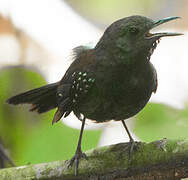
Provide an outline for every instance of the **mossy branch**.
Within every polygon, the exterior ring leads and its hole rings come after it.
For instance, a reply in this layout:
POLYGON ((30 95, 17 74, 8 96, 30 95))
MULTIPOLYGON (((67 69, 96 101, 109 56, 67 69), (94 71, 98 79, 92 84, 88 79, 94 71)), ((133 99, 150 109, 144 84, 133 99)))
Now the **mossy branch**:
POLYGON ((132 154, 129 160, 128 155, 129 143, 123 143, 99 148, 89 151, 86 153, 88 157, 87 159, 81 159, 79 166, 79 175, 77 176, 74 175, 74 167, 68 168, 68 161, 59 161, 53 162, 34 165, 29 165, 20 167, 10 168, 0 170, 0 180, 13 180, 17 179, 22 180, 46 179, 46 180, 50 179, 77 180, 130 180, 145 179, 149 180, 158 179, 166 179, 164 180, 173 179, 179 179, 183 178, 188 177, 188 140, 171 140, 163 139, 163 140, 147 143, 139 142, 141 143, 136 143, 136 148, 132 154))

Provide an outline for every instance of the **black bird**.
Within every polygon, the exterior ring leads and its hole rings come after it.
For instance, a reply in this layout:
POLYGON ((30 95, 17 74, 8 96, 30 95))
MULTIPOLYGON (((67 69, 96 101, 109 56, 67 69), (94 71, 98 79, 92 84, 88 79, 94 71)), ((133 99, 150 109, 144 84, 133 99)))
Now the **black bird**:
POLYGON ((75 172, 77 175, 78 169, 79 159, 85 156, 81 149, 81 143, 84 126, 86 118, 96 121, 97 123, 111 121, 109 120, 121 121, 129 136, 131 144, 130 152, 133 149, 134 141, 129 132, 124 120, 133 116, 139 112, 146 104, 149 100, 152 93, 157 91, 157 77, 156 70, 150 62, 150 58, 161 37, 183 35, 179 33, 150 33, 151 29, 169 21, 179 18, 180 17, 171 17, 156 21, 150 19, 142 16, 131 16, 119 20, 115 22, 108 27, 99 41, 94 48, 90 48, 83 46, 78 47, 74 49, 75 56, 73 62, 68 69, 63 77, 59 82, 51 84, 19 94, 7 100, 8 103, 16 105, 25 103, 32 104, 30 111, 36 111, 39 113, 43 113, 57 107, 52 123, 58 122, 63 117, 67 117, 72 111, 82 123, 78 145, 74 156, 70 162, 71 166, 75 161, 75 172))

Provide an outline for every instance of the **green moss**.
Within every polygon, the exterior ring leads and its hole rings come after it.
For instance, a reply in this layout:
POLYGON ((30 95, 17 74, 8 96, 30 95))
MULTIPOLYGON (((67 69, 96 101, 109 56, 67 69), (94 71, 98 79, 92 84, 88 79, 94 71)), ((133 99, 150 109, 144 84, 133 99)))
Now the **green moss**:
MULTIPOLYGON (((88 159, 80 159, 79 170, 79 175, 83 177, 95 176, 96 174, 101 175, 105 174, 119 170, 125 171, 132 168, 137 169, 142 168, 146 168, 161 164, 172 162, 175 160, 176 162, 180 161, 181 162, 183 158, 187 158, 188 152, 188 140, 172 140, 162 139, 162 140, 149 143, 137 143, 137 150, 133 151, 129 160, 128 151, 129 153, 128 143, 123 143, 115 145, 108 146, 89 151, 87 153, 88 159)), ((55 179, 59 177, 63 177, 68 179, 74 176, 74 167, 75 166, 68 168, 68 161, 58 161, 54 162, 41 164, 25 166, 26 167, 4 169, 0 171, 0 179, 4 179, 8 180, 17 179, 21 180, 24 179, 45 179, 46 176, 49 179, 55 179)))

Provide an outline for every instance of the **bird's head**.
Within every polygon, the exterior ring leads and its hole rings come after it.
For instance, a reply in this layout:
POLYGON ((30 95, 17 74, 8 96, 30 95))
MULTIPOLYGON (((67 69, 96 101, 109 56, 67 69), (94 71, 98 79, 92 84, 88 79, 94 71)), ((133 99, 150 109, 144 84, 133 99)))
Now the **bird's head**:
POLYGON ((168 36, 174 36, 183 35, 180 33, 172 33, 168 32, 154 33, 149 32, 154 28, 160 25, 165 23, 176 19, 180 17, 171 17, 156 21, 154 21, 150 19, 143 16, 131 16, 119 20, 110 25, 106 30, 104 34, 99 42, 96 47, 102 47, 110 50, 117 54, 120 53, 122 58, 124 58, 123 53, 125 57, 130 56, 146 56, 148 60, 156 47, 158 42, 159 42, 160 38, 168 36))

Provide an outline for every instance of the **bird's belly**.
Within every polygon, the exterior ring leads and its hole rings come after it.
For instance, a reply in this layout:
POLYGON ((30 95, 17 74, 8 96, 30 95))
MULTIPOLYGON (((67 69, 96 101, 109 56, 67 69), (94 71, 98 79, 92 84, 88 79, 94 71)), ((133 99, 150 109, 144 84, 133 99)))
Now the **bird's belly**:
POLYGON ((102 95, 95 96, 95 100, 91 97, 89 101, 93 101, 87 105, 88 108, 84 108, 85 112, 81 112, 88 118, 96 121, 97 122, 103 122, 111 120, 121 120, 126 119, 133 116, 139 112, 146 104, 148 102, 152 92, 151 88, 152 86, 152 82, 150 82, 146 83, 141 81, 137 81, 137 79, 135 79, 128 82, 115 83, 111 85, 107 86, 102 90, 104 91, 102 95), (92 111, 88 111, 89 107, 92 111))

